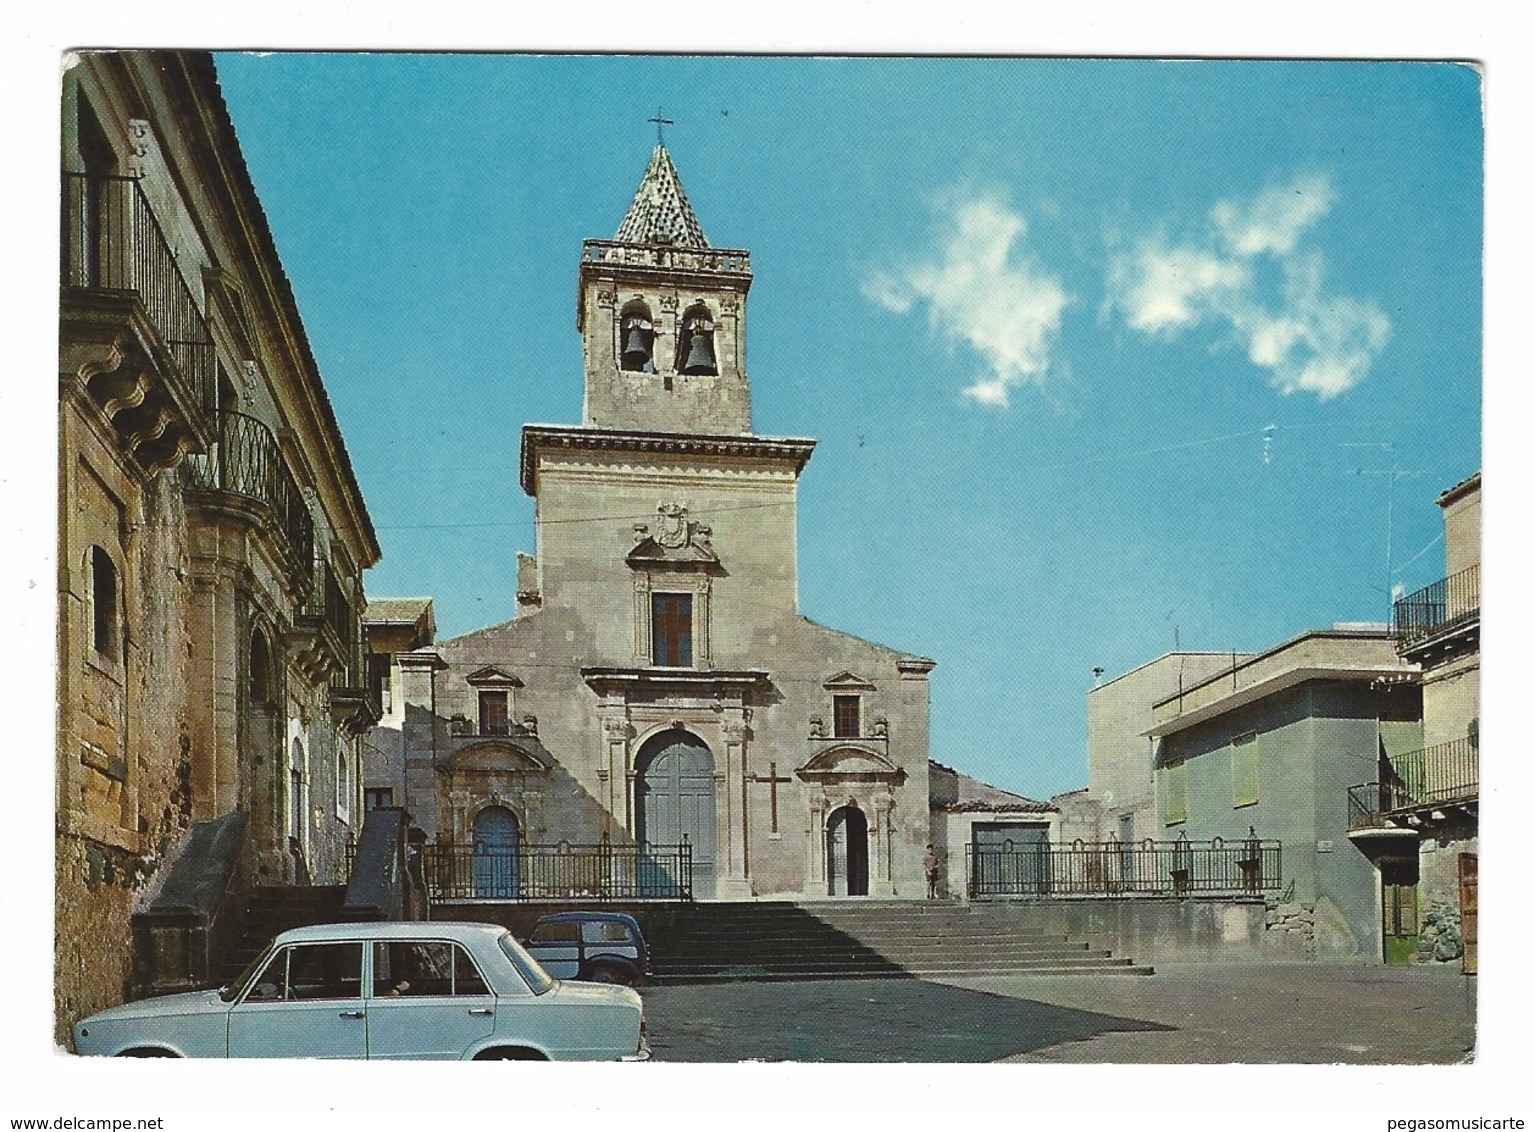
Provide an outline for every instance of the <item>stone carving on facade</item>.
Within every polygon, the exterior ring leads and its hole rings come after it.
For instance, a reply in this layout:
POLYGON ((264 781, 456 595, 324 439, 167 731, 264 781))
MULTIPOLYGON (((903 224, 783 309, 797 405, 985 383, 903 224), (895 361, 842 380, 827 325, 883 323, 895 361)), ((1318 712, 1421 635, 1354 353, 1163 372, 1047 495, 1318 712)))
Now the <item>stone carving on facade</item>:
POLYGON ((149 123, 142 119, 130 119, 128 123, 128 132, 132 157, 129 163, 129 176, 140 177, 146 176, 146 159, 149 155, 151 133, 149 123))
POLYGON ((254 404, 255 394, 259 376, 257 364, 254 360, 245 360, 241 368, 242 389, 241 394, 243 400, 248 406, 254 404))
POLYGON ((873 737, 883 739, 888 738, 888 720, 884 717, 876 717, 873 723, 873 737))
POLYGON ((824 738, 824 722, 822 718, 817 716, 812 716, 809 721, 810 733, 809 731, 809 738, 816 739, 824 738))
POLYGON ((531 736, 537 737, 538 733, 538 720, 536 715, 530 714, 525 714, 522 718, 522 727, 531 736))
POLYGON ((607 308, 614 306, 616 297, 614 291, 610 289, 599 289, 596 294, 597 304, 602 307, 607 308))
POLYGON ((741 720, 728 719, 721 722, 721 730, 727 741, 735 743, 743 742, 747 734, 747 727, 745 722, 741 720))
POLYGON ((668 549, 678 549, 688 544, 691 535, 686 505, 675 502, 663 502, 657 505, 658 521, 658 531, 655 537, 657 544, 668 549))
POLYGON ((670 312, 675 312, 678 306, 678 296, 674 293, 662 294, 660 301, 661 308, 665 311, 670 312))
POLYGON ((633 544, 637 546, 644 542, 649 536, 649 528, 648 524, 642 523, 635 523, 632 527, 633 544))

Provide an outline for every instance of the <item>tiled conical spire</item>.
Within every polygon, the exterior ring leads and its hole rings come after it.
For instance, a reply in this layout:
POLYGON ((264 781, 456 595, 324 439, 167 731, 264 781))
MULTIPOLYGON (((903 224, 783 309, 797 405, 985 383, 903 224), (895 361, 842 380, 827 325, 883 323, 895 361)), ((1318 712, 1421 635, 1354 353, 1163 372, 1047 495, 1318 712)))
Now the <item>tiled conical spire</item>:
POLYGON ((656 243, 688 247, 709 247, 708 242, 690 205, 674 165, 663 144, 657 144, 632 202, 615 235, 616 242, 644 244, 656 243))

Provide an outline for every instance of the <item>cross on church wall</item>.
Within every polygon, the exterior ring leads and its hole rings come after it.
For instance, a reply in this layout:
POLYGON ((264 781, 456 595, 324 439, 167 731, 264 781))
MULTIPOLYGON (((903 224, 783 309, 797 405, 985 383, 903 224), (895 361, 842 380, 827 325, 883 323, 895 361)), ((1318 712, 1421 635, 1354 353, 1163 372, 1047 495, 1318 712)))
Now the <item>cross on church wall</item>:
POLYGON ((792 777, 778 777, 776 762, 769 762, 770 771, 768 777, 756 774, 751 776, 753 781, 759 783, 767 783, 770 787, 770 804, 771 826, 770 832, 775 833, 780 832, 779 825, 778 802, 778 786, 781 782, 786 784, 793 781, 792 777))

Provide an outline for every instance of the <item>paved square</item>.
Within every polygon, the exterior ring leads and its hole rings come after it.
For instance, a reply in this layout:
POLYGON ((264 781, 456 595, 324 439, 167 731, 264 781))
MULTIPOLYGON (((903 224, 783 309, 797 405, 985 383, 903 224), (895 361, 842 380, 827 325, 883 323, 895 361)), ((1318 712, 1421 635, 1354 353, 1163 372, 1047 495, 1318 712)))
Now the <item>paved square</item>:
POLYGON ((1474 1046, 1476 982, 1453 968, 1385 968, 1356 965, 1302 964, 1273 966, 1170 966, 1149 977, 1074 976, 718 983, 651 987, 644 992, 655 1058, 660 1061, 953 1062, 1026 1061, 1097 1063, 1451 1064, 1469 1059, 1474 1046))

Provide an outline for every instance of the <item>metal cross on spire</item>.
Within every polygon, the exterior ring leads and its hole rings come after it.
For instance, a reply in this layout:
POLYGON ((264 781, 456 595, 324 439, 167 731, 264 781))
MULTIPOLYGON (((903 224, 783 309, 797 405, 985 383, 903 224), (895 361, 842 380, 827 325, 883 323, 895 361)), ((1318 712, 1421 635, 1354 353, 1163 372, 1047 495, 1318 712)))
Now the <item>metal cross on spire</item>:
POLYGON ((658 145, 664 145, 664 141, 663 130, 665 125, 675 124, 673 120, 662 117, 661 109, 658 105, 656 116, 646 121, 657 125, 657 131, 658 145))

